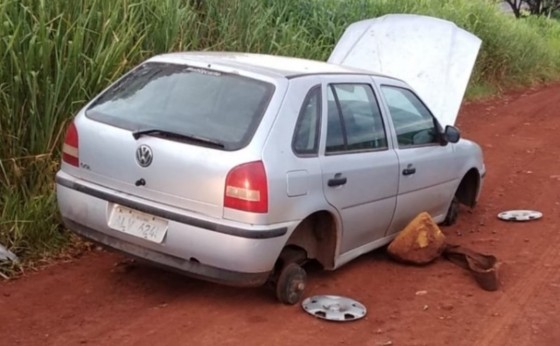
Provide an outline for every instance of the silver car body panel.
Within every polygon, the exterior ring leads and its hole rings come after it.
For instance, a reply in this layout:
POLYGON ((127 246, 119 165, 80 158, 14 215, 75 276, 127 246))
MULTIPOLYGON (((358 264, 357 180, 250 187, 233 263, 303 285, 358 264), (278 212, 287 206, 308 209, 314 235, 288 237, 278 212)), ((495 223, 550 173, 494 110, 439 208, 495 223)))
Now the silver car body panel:
MULTIPOLYGON (((236 216, 224 211, 223 204, 224 183, 227 173, 237 164, 260 160, 262 147, 278 109, 282 103, 288 82, 286 79, 257 75, 248 71, 244 73, 236 70, 237 74, 243 75, 273 84, 276 89, 262 120, 251 141, 246 147, 236 151, 234 156, 230 152, 149 136, 144 136, 137 139, 133 138, 131 131, 106 124, 90 119, 85 115, 86 106, 79 112, 74 121, 79 130, 80 143, 87 143, 92 145, 80 145, 80 170, 70 166, 65 167, 75 176, 116 190, 159 201, 170 206, 176 206, 208 216, 214 217, 235 218, 236 216), (154 156, 152 164, 145 168, 140 166, 136 160, 136 149, 144 144, 151 148, 154 156), (134 183, 139 179, 145 179, 145 185, 139 188, 134 183)), ((243 222, 254 223, 263 223, 264 219, 261 215, 244 213, 238 216, 243 222)), ((175 60, 159 58, 150 60, 171 62, 175 60)), ((228 70, 217 67, 218 71, 228 70)))
MULTIPOLYGON (((399 173, 397 203, 395 213, 398 217, 394 219, 386 235, 390 235, 400 231, 418 214, 417 209, 420 204, 424 211, 428 211, 437 222, 441 222, 445 218, 449 204, 465 172, 460 171, 465 163, 456 160, 455 153, 456 144, 450 143, 444 146, 436 143, 424 146, 401 148, 395 145, 395 151, 398 157, 399 164, 398 173, 402 172, 406 167, 413 166, 416 170, 415 175, 405 176, 399 173), (437 169, 437 167, 445 167, 445 169, 437 169)), ((383 85, 393 86, 412 90, 406 83, 392 79, 379 77, 375 79, 377 88, 383 85)), ((396 132, 392 121, 389 120, 391 136, 396 139, 396 132)), ((389 114, 389 109, 385 101, 383 103, 385 114, 389 114)))
MULTIPOLYGON (((362 245, 370 243, 384 236, 391 223, 393 213, 395 209, 399 175, 398 168, 398 158, 392 144, 385 150, 378 150, 348 153, 326 154, 322 145, 319 159, 322 169, 323 191, 329 204, 335 207, 342 221, 342 231, 339 252, 344 253, 362 245), (347 183, 343 186, 329 187, 328 180, 334 178, 337 174, 347 179, 347 183)), ((373 88, 371 76, 330 76, 322 78, 323 84, 323 133, 327 134, 327 88, 329 84, 343 83, 369 84, 373 88)), ((383 123, 388 124, 388 119, 384 118, 383 123)), ((376 95, 378 100, 380 95, 376 95)))
POLYGON ((406 14, 390 14, 378 18, 361 21, 351 24, 340 39, 327 62, 378 72, 404 80, 423 98, 443 126, 454 124, 482 41, 472 34, 457 27, 454 23, 437 18, 406 14))
POLYGON ((88 238, 129 254, 199 277, 230 284, 255 285, 263 283, 290 237, 304 219, 318 212, 329 213, 335 221, 336 249, 330 264, 325 265, 326 269, 334 269, 364 253, 386 244, 420 211, 429 211, 438 223, 442 221, 462 178, 469 170, 476 169, 482 178, 485 170, 480 147, 464 139, 454 144, 426 146, 400 150, 397 145, 396 133, 380 88, 382 84, 411 88, 399 80, 346 67, 298 59, 234 53, 180 53, 154 57, 148 61, 180 64, 232 73, 272 83, 276 90, 250 142, 240 150, 228 151, 149 136, 134 139, 130 131, 88 118, 85 114, 86 107, 78 113, 74 121, 79 135, 79 168, 63 162, 57 176, 57 197, 62 218, 70 229, 88 238), (387 149, 330 155, 325 153, 327 126, 327 88, 330 83, 353 83, 370 85, 378 102, 387 137, 387 149), (224 207, 225 178, 234 166, 253 161, 262 161, 266 171, 268 188, 268 211, 264 213, 247 212, 224 207), (318 151, 315 155, 297 156, 292 149, 292 138, 302 105, 309 91, 318 86, 322 89, 322 108, 318 151), (111 229, 108 224, 115 205, 121 205, 167 220, 169 229, 160 244, 111 229), (148 145, 154 153, 150 167, 140 167, 134 155, 139 145, 148 145), (327 182, 337 173, 344 174, 348 181, 342 186, 330 187, 327 182), (409 163, 416 166, 417 174, 404 178, 400 173, 409 163), (145 185, 136 186, 135 181, 145 179, 145 185))
POLYGON ((155 251, 186 259, 194 259, 202 264, 227 270, 248 273, 261 273, 270 271, 290 232, 297 226, 297 222, 288 222, 259 226, 225 220, 221 218, 212 218, 179 208, 158 203, 153 200, 115 191, 106 187, 80 180, 62 171, 57 174, 57 198, 63 219, 72 221, 100 233, 155 251), (116 203, 158 216, 165 216, 170 224, 163 244, 152 242, 109 228, 108 222, 112 209, 116 203), (179 221, 174 220, 176 216, 180 216, 179 221))
POLYGON ((261 54, 226 52, 183 52, 179 53, 169 53, 156 56, 149 59, 145 62, 161 62, 172 63, 207 68, 229 73, 238 73, 250 77, 260 79, 264 76, 271 78, 289 78, 302 75, 323 74, 358 74, 371 75, 372 71, 362 70, 357 68, 311 60, 289 57, 261 54))

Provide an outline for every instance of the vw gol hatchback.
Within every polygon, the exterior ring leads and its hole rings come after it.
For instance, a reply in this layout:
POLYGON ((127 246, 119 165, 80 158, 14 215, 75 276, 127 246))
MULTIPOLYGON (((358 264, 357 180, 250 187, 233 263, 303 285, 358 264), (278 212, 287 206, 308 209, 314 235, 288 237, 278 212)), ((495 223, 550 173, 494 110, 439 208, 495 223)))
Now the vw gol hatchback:
MULTIPOLYGON (((439 120, 410 85, 399 79, 351 67, 292 58, 252 54, 195 52, 158 55, 137 66, 86 105, 69 125, 64 142, 61 168, 56 177, 58 203, 65 225, 79 235, 121 252, 198 278, 231 285, 252 286, 273 282, 279 301, 292 305, 303 295, 307 275, 301 265, 313 259, 329 271, 337 268, 358 256, 388 243, 416 214, 427 210, 437 222, 454 223, 459 203, 475 206, 485 171, 481 150, 475 143, 461 138, 456 128, 439 120)), ((344 56, 351 57, 356 44, 344 56)), ((451 88, 445 86, 440 98, 451 88)))

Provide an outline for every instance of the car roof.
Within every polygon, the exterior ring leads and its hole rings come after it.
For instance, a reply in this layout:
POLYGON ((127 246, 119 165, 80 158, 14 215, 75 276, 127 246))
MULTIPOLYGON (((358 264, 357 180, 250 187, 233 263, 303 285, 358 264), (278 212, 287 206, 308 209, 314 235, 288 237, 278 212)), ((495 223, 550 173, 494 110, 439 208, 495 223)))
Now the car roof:
POLYGON ((256 73, 269 75, 275 77, 293 78, 307 75, 322 74, 358 74, 374 76, 380 76, 388 78, 392 77, 361 69, 323 62, 305 59, 272 55, 248 53, 226 52, 182 52, 178 53, 169 53, 155 56, 147 61, 152 61, 189 65, 208 68, 212 65, 218 67, 248 71, 256 73))

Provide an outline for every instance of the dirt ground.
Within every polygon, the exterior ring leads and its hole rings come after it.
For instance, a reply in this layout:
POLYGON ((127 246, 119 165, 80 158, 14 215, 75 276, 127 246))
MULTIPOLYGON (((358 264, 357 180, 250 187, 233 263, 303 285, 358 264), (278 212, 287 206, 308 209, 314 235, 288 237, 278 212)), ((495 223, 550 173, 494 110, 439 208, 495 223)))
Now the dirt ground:
POLYGON ((560 345, 560 234, 558 225, 560 205, 560 84, 543 88, 512 93, 498 99, 464 105, 458 122, 464 137, 475 140, 483 147, 488 171, 480 203, 472 213, 463 209, 458 225, 444 229, 450 240, 498 256, 501 261, 501 289, 496 292, 482 291, 465 271, 445 260, 423 267, 404 266, 390 261, 382 250, 365 255, 335 272, 311 272, 306 295, 337 294, 355 298, 368 306, 368 315, 360 321, 345 323, 324 322, 305 314, 299 306, 283 306, 275 301, 271 292, 264 289, 237 289, 211 284, 139 265, 117 265, 124 257, 102 251, 93 251, 71 261, 58 263, 13 281, 0 283, 0 344, 11 345, 303 345, 560 345), (498 220, 495 214, 506 209, 535 209, 544 212, 543 220, 526 223, 509 223, 498 220), (416 291, 427 291, 425 295, 417 295, 416 291))

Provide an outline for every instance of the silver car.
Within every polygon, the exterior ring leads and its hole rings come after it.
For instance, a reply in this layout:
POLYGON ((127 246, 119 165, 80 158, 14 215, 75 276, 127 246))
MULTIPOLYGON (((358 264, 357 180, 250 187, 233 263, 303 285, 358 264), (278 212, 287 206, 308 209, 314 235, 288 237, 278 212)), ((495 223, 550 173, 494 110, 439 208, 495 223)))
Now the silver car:
POLYGON ((427 210, 437 222, 451 224, 456 220, 459 203, 473 207, 477 201, 485 171, 480 147, 471 141, 460 139, 459 131, 449 124, 444 127, 410 85, 399 79, 341 65, 284 57, 251 54, 194 52, 158 55, 142 63, 96 97, 78 113, 66 132, 61 168, 56 177, 58 204, 65 226, 81 236, 140 259, 202 279, 231 285, 254 286, 273 282, 279 301, 292 305, 301 299, 307 277, 302 265, 313 259, 325 269, 332 271, 360 255, 387 244, 416 214, 427 210))

